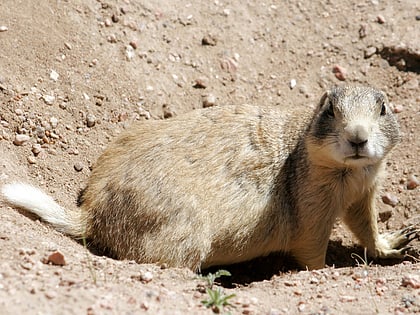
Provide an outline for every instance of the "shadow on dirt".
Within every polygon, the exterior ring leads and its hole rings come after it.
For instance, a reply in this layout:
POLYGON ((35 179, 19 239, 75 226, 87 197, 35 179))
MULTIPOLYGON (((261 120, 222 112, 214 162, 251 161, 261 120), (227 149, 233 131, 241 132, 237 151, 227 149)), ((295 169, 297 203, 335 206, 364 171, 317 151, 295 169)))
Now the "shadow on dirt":
MULTIPOLYGON (((203 276, 209 273, 214 273, 221 269, 227 270, 231 273, 232 277, 221 277, 215 282, 227 288, 231 288, 248 285, 254 282, 269 280, 274 276, 289 272, 293 273, 301 270, 292 257, 286 254, 280 253, 275 253, 267 256, 255 259, 247 262, 224 266, 214 267, 202 271, 203 276)), ((334 266, 335 268, 354 267, 364 263, 362 259, 364 259, 364 249, 359 246, 343 246, 340 241, 330 241, 327 252, 326 263, 327 266, 334 266)), ((383 265, 392 265, 400 263, 401 259, 373 260, 368 257, 368 263, 383 265)))
POLYGON ((399 46, 387 46, 383 47, 383 49, 379 51, 379 55, 384 59, 388 61, 391 66, 396 66, 400 71, 404 71, 413 72, 419 74, 420 72, 420 56, 419 52, 409 48, 403 45, 399 46))

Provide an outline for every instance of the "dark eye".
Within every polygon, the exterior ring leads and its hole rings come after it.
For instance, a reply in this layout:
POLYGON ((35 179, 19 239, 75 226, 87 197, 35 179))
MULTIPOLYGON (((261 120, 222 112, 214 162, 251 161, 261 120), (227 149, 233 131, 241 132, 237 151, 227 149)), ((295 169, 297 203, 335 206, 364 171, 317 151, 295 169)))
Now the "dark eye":
POLYGON ((329 101, 327 105, 328 106, 326 112, 326 113, 329 117, 334 118, 335 116, 333 108, 333 105, 331 101, 329 101))
POLYGON ((383 116, 386 114, 386 107, 384 102, 383 101, 381 107, 381 111, 380 115, 383 116))

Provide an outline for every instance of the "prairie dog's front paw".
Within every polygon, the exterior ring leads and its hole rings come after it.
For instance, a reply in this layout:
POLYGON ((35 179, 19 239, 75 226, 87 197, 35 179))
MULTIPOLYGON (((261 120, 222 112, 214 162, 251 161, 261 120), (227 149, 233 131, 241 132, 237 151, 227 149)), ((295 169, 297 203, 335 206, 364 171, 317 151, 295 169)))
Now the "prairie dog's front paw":
POLYGON ((380 235, 377 242, 373 253, 376 258, 403 258, 407 252, 411 249, 410 246, 406 246, 413 240, 420 237, 420 230, 411 226, 394 232, 385 233, 380 235))

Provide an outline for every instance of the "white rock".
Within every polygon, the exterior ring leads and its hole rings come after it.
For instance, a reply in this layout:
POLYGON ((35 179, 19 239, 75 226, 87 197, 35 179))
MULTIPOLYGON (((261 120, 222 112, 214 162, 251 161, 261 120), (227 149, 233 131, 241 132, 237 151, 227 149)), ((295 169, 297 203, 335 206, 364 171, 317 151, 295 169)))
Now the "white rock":
POLYGON ((129 60, 133 59, 135 55, 135 51, 133 47, 131 45, 127 45, 125 51, 127 60, 129 60))
POLYGON ((51 117, 50 119, 50 123, 53 128, 56 128, 58 124, 58 119, 54 117, 51 117))
POLYGON ((150 271, 140 272, 140 277, 141 281, 145 282, 149 282, 152 281, 153 277, 153 275, 150 271))
POLYGON ((87 125, 89 128, 93 127, 96 123, 96 117, 92 114, 88 114, 86 117, 86 121, 87 125))
POLYGON ((54 102, 55 101, 55 97, 52 95, 43 95, 42 98, 47 105, 52 105, 54 102))
POLYGON ((203 97, 203 107, 210 107, 215 106, 216 102, 216 98, 213 94, 209 94, 203 97))
POLYGON ((55 70, 51 70, 50 75, 50 79, 51 79, 56 82, 58 80, 59 76, 59 75, 55 70))
POLYGON ((297 81, 295 79, 291 79, 290 83, 289 84, 290 88, 292 89, 297 85, 297 81))

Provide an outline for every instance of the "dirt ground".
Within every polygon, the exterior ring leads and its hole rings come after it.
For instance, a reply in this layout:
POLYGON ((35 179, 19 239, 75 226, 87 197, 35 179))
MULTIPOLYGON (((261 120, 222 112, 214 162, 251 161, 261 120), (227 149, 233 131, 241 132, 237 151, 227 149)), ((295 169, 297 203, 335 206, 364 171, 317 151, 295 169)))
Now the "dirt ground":
MULTIPOLYGON (((31 183, 45 190, 65 207, 75 208, 77 192, 84 187, 92 165, 109 142, 135 120, 166 119, 203 106, 248 103, 294 107, 314 106, 325 89, 336 84, 373 85, 387 93, 400 122, 404 140, 390 155, 387 178, 378 201, 381 231, 394 230, 411 224, 420 226, 420 188, 408 189, 413 176, 420 177, 419 159, 420 153, 420 2, 416 0, 392 1, 367 0, 349 1, 248 1, 96 0, 1 0, 0 9, 0 184, 18 180, 31 183)), ((206 283, 190 270, 144 265, 94 255, 79 244, 26 214, 1 204, 0 214, 0 314, 212 314, 216 309, 207 308, 202 302, 210 297, 205 290, 206 283), (45 263, 54 251, 62 252, 66 261, 64 266, 45 263)), ((417 258, 408 258, 404 261, 375 261, 366 266, 354 253, 363 257, 363 249, 355 245, 350 233, 337 221, 327 255, 327 268, 316 271, 296 271, 288 257, 278 254, 239 265, 222 267, 233 274, 215 285, 226 295, 235 294, 221 312, 236 314, 397 314, 420 313, 420 264, 417 258)), ((418 251, 420 241, 414 241, 413 245, 418 251)))

